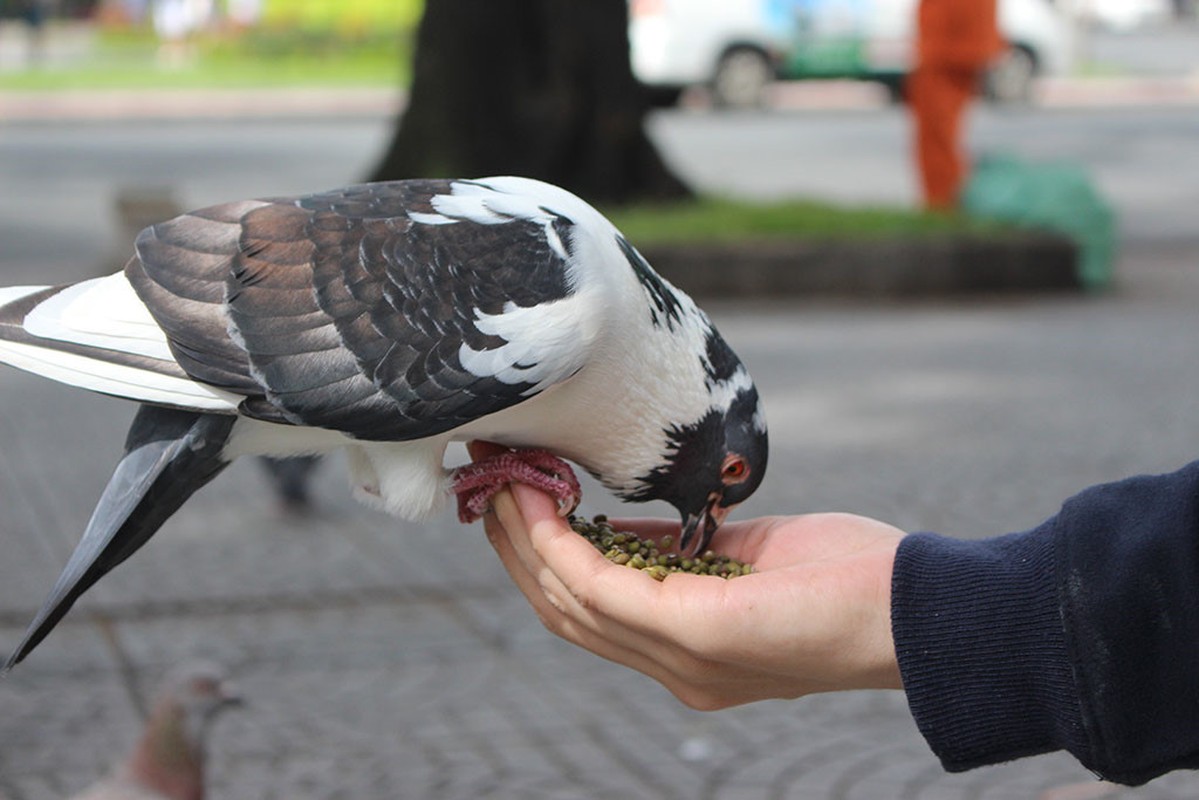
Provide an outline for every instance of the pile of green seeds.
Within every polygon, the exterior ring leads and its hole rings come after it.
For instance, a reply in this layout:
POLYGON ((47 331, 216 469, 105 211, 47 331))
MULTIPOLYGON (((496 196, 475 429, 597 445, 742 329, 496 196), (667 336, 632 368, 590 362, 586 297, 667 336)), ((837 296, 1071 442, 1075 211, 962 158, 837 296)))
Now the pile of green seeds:
POLYGON ((596 515, 590 523, 584 518, 571 515, 569 519, 572 529, 584 537, 611 562, 644 571, 656 580, 662 581, 671 573, 691 573, 729 578, 750 574, 753 566, 709 550, 693 558, 684 557, 676 553, 667 552, 673 543, 673 538, 668 535, 657 541, 641 539, 631 532, 615 530, 605 515, 596 515))

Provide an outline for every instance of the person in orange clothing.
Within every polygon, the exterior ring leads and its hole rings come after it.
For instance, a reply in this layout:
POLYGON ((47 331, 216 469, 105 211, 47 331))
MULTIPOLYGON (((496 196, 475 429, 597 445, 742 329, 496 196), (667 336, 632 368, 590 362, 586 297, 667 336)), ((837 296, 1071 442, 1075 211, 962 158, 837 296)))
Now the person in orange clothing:
POLYGON ((915 146, 925 206, 934 210, 956 209, 959 194, 967 169, 960 145, 962 122, 968 104, 978 91, 987 68, 1007 47, 998 30, 996 0, 919 0, 917 25, 916 64, 907 79, 906 94, 915 121, 915 146))

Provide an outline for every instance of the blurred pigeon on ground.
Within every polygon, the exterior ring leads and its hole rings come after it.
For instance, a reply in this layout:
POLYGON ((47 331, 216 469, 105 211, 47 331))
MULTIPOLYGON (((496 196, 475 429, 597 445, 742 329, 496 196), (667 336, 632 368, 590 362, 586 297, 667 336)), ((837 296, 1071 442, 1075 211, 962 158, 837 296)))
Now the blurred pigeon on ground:
POLYGON ((72 800, 202 800, 204 796, 204 766, 207 734, 220 711, 241 703, 241 699, 231 687, 224 672, 214 665, 197 663, 178 668, 164 682, 154 702, 142 733, 129 755, 115 766, 111 774, 75 796, 72 800))
POLYGON ((757 489, 767 464, 767 433, 757 391, 744 366, 695 303, 656 274, 628 241, 594 208, 560 188, 529 179, 500 177, 475 180, 422 180, 369 184, 299 197, 233 202, 187 213, 143 230, 124 272, 67 286, 0 289, 0 361, 65 383, 141 402, 114 474, 63 573, 10 660, 9 669, 28 654, 90 585, 138 549, 187 498, 240 455, 298 456, 345 449, 357 495, 405 519, 425 518, 456 492, 461 520, 470 522, 487 508, 491 495, 515 479, 559 496, 565 514, 577 502, 580 486, 562 457, 578 463, 626 501, 666 500, 683 516, 682 549, 700 552, 730 509, 757 489), (516 449, 449 472, 442 464, 449 441, 488 440, 516 449))
POLYGON ((285 458, 276 458, 261 455, 258 459, 278 496, 282 512, 288 514, 301 515, 311 510, 313 504, 310 487, 310 476, 319 464, 319 458, 315 456, 297 456, 285 458))

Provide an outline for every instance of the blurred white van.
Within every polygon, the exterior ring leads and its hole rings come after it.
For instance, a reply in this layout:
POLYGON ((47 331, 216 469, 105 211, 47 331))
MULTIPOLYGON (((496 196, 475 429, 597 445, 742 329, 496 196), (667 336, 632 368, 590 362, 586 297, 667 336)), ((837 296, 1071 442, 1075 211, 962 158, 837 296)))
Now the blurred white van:
POLYGON ((1174 11, 1172 3, 1168 0, 1080 0, 1079 5, 1080 17, 1088 22, 1113 31, 1125 32, 1148 25, 1159 25, 1167 22, 1172 18, 1174 11))
MULTIPOLYGON (((709 86, 714 104, 725 107, 752 107, 762 104, 768 84, 774 79, 849 78, 880 81, 897 94, 911 64, 917 0, 630 0, 630 52, 634 74, 660 99, 670 99, 689 86, 709 86)), ((1048 0, 998 0, 999 25, 1011 48, 989 76, 987 95, 1002 102, 1027 99, 1035 76, 1059 73, 1067 69, 1070 30, 1048 0)))

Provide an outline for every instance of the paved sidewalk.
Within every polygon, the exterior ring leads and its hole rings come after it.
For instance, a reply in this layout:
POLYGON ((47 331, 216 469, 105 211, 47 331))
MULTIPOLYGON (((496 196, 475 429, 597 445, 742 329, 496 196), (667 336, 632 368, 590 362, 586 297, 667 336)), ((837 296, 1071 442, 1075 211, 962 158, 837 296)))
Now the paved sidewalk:
MULTIPOLYGON (((898 693, 856 693, 758 705, 712 714, 688 711, 651 681, 574 649, 545 633, 500 568, 477 526, 465 529, 446 515, 427 525, 400 524, 351 501, 340 462, 318 473, 319 515, 298 521, 278 515, 255 463, 238 463, 190 502, 152 543, 98 586, 30 660, 0 684, 0 792, 12 800, 60 799, 98 776, 135 735, 143 698, 167 667, 199 654, 231 666, 251 706, 220 721, 211 770, 215 800, 450 798, 774 798, 874 800, 1030 800, 1053 788, 1091 780, 1072 760, 1060 754, 950 777, 941 770, 914 728, 898 693)), ((1031 526, 1055 511, 1063 498, 1088 485, 1138 472, 1169 470, 1197 457, 1199 246, 1182 237, 1170 245, 1126 251, 1115 291, 1106 295, 922 304, 729 303, 706 306, 762 386, 772 431, 771 474, 744 514, 843 509, 874 515, 905 527, 976 537, 1031 526)), ((370 120, 314 119, 304 123, 18 124, 1 131, 6 196, 0 234, 5 283, 79 279, 106 254, 112 223, 106 214, 113 186, 139 181, 178 187, 188 205, 344 183, 370 162, 387 128, 374 112, 370 120)), ((75 543, 118 454, 132 410, 129 405, 0 368, 0 654, 14 644, 75 543)), ((792 147, 808 147, 854 185, 869 183, 859 161, 864 149, 805 146, 788 127, 768 129, 792 147)), ((675 155, 716 162, 725 138, 760 142, 761 130, 713 132, 704 125, 675 155)), ((1113 797, 1140 800, 1199 797, 1199 781, 1183 773, 1113 797)), ((1111 181, 1127 205, 1153 213, 1162 180, 1139 170, 1132 181, 1111 181)), ((619 510, 615 501, 589 483, 588 512, 619 510)), ((1113 134, 1087 146, 1128 156, 1124 134, 1113 134)), ((901 123, 895 114, 860 115, 862 127, 901 123)), ((1175 162, 1186 164, 1191 152, 1177 144, 1175 162)), ((903 168, 898 154, 885 163, 881 172, 903 168)))
POLYGON ((284 117, 321 117, 355 115, 380 116, 397 113, 403 105, 403 95, 398 88, 339 87, 328 88, 221 89, 57 90, 44 92, 0 91, 0 120, 10 121, 156 119, 244 119, 284 117))
MULTIPOLYGON (((75 90, 59 90, 44 92, 0 91, 0 120, 11 121, 147 119, 196 119, 352 116, 392 115, 402 110, 405 98, 399 89, 352 87, 348 88, 75 90)), ((1046 79, 1038 85, 1034 102, 1043 108, 1115 108, 1149 106, 1199 106, 1199 75, 1066 79, 1046 79)), ((847 110, 879 108, 890 103, 883 88, 873 84, 850 81, 817 81, 777 84, 772 94, 772 108, 781 111, 847 110)), ((704 105, 702 94, 685 105, 704 105)))
MULTIPOLYGON (((909 719, 901 694, 863 692, 768 703, 711 714, 687 711, 655 683, 557 641, 542 630, 497 563, 478 527, 461 527, 447 515, 424 526, 398 522, 352 503, 339 462, 326 464, 318 478, 319 515, 307 520, 279 516, 254 463, 239 463, 194 499, 151 544, 99 585, 30 659, 0 684, 0 791, 13 800, 60 798, 96 777, 136 733, 141 699, 166 667, 199 654, 231 666, 251 706, 220 721, 211 767, 213 798, 680 798, 1028 799, 1090 777, 1069 758, 1057 754, 951 777, 940 769, 909 719)), ((847 508, 915 528, 971 537, 1025 528, 1054 512, 1062 498, 1087 485, 1137 472, 1168 470, 1196 457, 1199 392, 1196 252, 1180 247, 1134 251, 1122 264, 1120 290, 1107 296, 918 306, 720 305, 708 309, 762 386, 772 429, 772 472, 744 514, 847 508)), ((78 536, 119 449, 130 407, 8 370, 0 381, 0 651, 12 646, 78 536)), ((1115 798, 1192 798, 1199 795, 1199 778, 1180 773, 1115 798)), ((585 489, 588 512, 617 510, 616 503, 590 483, 585 489)))

